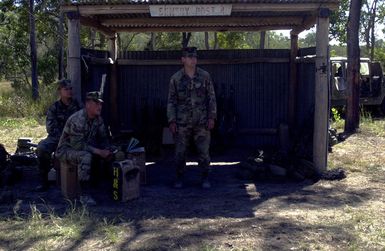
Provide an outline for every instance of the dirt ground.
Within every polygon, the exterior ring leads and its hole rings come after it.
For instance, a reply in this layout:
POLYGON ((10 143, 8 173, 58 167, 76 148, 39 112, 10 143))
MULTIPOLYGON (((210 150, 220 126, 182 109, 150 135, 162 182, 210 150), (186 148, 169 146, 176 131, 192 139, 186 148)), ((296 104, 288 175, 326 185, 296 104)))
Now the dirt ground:
MULTIPOLYGON (((62 250, 233 250, 383 250, 385 241, 384 217, 378 217, 385 214, 385 172, 384 138, 361 134, 356 134, 334 147, 329 157, 330 167, 343 167, 347 172, 347 177, 340 181, 330 181, 322 180, 315 182, 308 180, 301 182, 286 180, 251 181, 238 178, 239 167, 236 162, 246 158, 251 152, 239 150, 212 156, 213 170, 211 177, 212 188, 208 190, 200 188, 200 171, 193 164, 186 173, 185 187, 178 190, 171 187, 174 175, 171 156, 155 162, 149 162, 147 167, 148 184, 141 187, 141 197, 125 203, 116 202, 112 200, 106 184, 96 187, 93 192, 98 204, 88 209, 95 220, 106 218, 114 221, 123 231, 119 232, 119 241, 112 244, 97 241, 95 225, 90 224, 85 227, 80 238, 74 241, 69 241, 56 248, 62 250)), ((26 218, 31 212, 31 204, 35 205, 40 212, 63 214, 69 207, 69 202, 63 199, 59 187, 53 187, 46 193, 37 193, 32 191, 37 183, 37 167, 23 167, 23 179, 13 189, 14 202, 0 204, 0 217, 4 219, 16 215, 26 218)), ((5 247, 12 242, 12 238, 4 239, 0 240, 0 249, 5 247)), ((2 225, 0 231, 13 231, 12 227, 7 228, 2 225)), ((22 246, 13 246, 14 249, 26 249, 22 246)), ((33 247, 32 243, 27 249, 33 247)))

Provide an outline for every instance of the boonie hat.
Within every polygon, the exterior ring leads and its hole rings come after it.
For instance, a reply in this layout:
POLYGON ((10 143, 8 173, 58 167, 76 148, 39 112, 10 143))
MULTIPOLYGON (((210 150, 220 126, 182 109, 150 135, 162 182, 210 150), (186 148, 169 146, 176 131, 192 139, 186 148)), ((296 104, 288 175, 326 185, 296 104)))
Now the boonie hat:
POLYGON ((102 93, 98 91, 92 91, 94 92, 90 92, 86 93, 86 100, 92 100, 96 102, 104 102, 102 98, 102 93))
POLYGON ((71 82, 71 80, 67 79, 61 79, 63 80, 58 81, 57 86, 58 84, 58 90, 62 88, 65 88, 72 87, 71 82))
POLYGON ((197 57, 197 48, 195 47, 186 47, 182 49, 182 53, 183 57, 197 57))

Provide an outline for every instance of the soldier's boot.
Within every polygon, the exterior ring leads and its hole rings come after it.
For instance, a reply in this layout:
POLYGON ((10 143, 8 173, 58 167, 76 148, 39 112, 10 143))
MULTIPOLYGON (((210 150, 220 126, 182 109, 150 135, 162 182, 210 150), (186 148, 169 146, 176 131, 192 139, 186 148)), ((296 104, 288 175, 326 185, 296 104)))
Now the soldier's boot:
POLYGON ((185 163, 184 159, 177 159, 176 164, 176 178, 174 182, 173 187, 177 189, 183 188, 183 179, 185 168, 185 163))
POLYGON ((90 190, 91 190, 90 186, 90 182, 88 181, 81 181, 80 184, 81 190, 81 194, 79 197, 79 199, 82 205, 85 206, 94 206, 97 204, 95 200, 90 194, 90 190))
POLYGON ((51 164, 50 155, 46 154, 39 154, 38 158, 39 162, 39 176, 40 176, 39 180, 40 184, 35 188, 35 191, 39 192, 43 192, 48 190, 49 188, 48 174, 51 167, 51 164))
POLYGON ((48 173, 44 171, 41 171, 40 176, 40 183, 35 189, 36 192, 44 192, 48 190, 49 188, 48 173))

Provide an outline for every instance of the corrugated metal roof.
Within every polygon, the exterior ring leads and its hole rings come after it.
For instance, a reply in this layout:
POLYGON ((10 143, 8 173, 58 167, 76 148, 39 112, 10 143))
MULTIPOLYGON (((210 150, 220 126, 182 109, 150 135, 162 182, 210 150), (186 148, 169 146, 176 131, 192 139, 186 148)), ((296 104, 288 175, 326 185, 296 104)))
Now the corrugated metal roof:
POLYGON ((298 33, 314 25, 319 11, 324 8, 332 10, 338 7, 339 0, 182 0, 79 0, 62 5, 62 11, 66 13, 75 13, 80 16, 81 23, 101 31, 108 35, 112 36, 117 32, 155 32, 220 31, 253 31, 283 29, 292 29, 298 33), (217 12, 212 10, 210 6, 220 5, 224 7, 217 12), (208 9, 204 11, 198 9, 207 4, 208 9), (184 8, 189 9, 186 13, 184 8))
POLYGON ((77 1, 73 1, 68 4, 90 5, 123 4, 246 4, 255 3, 259 4, 263 3, 268 4, 280 4, 303 3, 339 3, 339 0, 81 0, 77 1))

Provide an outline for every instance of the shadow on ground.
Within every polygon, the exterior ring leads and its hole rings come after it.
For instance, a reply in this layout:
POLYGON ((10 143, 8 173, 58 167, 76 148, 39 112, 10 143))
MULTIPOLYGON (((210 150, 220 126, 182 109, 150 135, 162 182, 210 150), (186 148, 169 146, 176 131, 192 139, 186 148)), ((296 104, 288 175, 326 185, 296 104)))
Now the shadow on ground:
MULTIPOLYGON (((127 225, 129 232, 120 245, 119 249, 146 250, 161 250, 178 249, 182 247, 213 245, 223 239, 220 243, 221 247, 231 249, 240 237, 254 239, 251 249, 257 244, 265 249, 282 247, 281 235, 292 235, 294 239, 304 237, 309 226, 290 221, 284 217, 275 215, 276 211, 292 207, 308 209, 338 208, 348 204, 352 206, 362 203, 370 198, 370 191, 353 190, 341 183, 337 192, 332 186, 319 188, 312 181, 294 182, 287 180, 259 182, 238 179, 238 162, 245 159, 248 154, 241 153, 225 155, 230 157, 213 156, 212 162, 215 163, 211 174, 212 188, 208 190, 200 188, 200 170, 193 166, 186 172, 185 187, 180 189, 171 188, 175 176, 171 156, 148 165, 148 184, 141 187, 141 198, 123 203, 113 201, 107 182, 98 185, 93 192, 98 204, 87 209, 95 219, 107 218, 115 221, 119 225, 127 225)), ((37 167, 25 167, 22 181, 13 187, 13 202, 0 205, 0 217, 6 218, 15 216, 28 218, 31 214, 31 203, 42 213, 64 214, 74 206, 63 198, 58 187, 54 187, 45 193, 37 193, 32 190, 37 184, 37 167)), ((85 240, 92 236, 95 230, 95 224, 87 224, 81 232, 81 236, 64 249, 72 250, 82 246, 85 240)), ((0 247, 5 247, 14 240, 2 238, 0 247)), ((333 230, 346 237, 344 226, 333 230)), ((0 231, 12 231, 22 226, 13 225, 6 229, 0 231)), ((22 248, 28 248, 34 244, 26 242, 22 248)))

